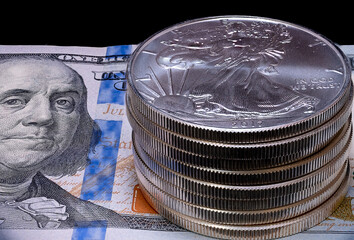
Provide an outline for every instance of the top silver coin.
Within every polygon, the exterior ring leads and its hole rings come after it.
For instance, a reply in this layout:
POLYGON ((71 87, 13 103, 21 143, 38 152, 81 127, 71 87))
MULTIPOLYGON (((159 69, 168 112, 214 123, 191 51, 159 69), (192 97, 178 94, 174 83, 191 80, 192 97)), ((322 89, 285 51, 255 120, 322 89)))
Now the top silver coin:
POLYGON ((242 16, 224 16, 199 19, 178 24, 155 34, 140 45, 134 53, 128 66, 129 93, 133 103, 142 103, 136 107, 153 121, 169 129, 179 129, 174 124, 205 130, 228 132, 253 132, 253 133, 283 129, 285 134, 294 135, 311 129, 325 122, 339 111, 349 96, 351 75, 348 62, 341 51, 327 39, 309 29, 289 23, 272 19, 242 16))

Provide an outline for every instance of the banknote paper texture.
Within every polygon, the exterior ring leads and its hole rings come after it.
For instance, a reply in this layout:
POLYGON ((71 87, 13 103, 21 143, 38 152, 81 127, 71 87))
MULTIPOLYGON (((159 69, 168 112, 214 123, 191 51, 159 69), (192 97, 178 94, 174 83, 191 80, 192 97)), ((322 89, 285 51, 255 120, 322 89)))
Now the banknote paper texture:
MULTIPOLYGON (((8 129, 2 129, 0 136, 11 133, 10 129, 19 129, 16 136, 22 134, 34 141, 36 148, 30 144, 19 141, 12 143, 1 151, 13 153, 0 164, 10 169, 12 182, 2 181, 4 188, 0 185, 0 191, 8 191, 7 198, 0 201, 0 240, 47 239, 74 240, 89 239, 102 240, 125 239, 209 239, 203 236, 189 232, 160 217, 145 201, 139 188, 133 162, 131 130, 125 111, 125 72, 128 59, 136 45, 127 45, 102 48, 43 46, 0 46, 0 97, 6 91, 5 99, 0 98, 0 103, 6 107, 0 114, 4 119, 7 112, 8 129), (33 140, 29 129, 42 128, 41 138, 33 140), (22 157, 33 153, 38 158, 37 162, 24 162, 22 157), (76 152, 82 152, 80 159, 83 163, 76 163, 79 159, 76 152), (19 189, 32 189, 18 193, 19 189), (13 201, 16 193, 18 201, 13 201)), ((352 181, 347 196, 336 212, 330 217, 312 229, 284 239, 354 239, 354 161, 351 160, 352 181)), ((354 46, 343 46, 343 50, 354 57, 354 46)), ((350 157, 354 160, 354 151, 352 147, 350 157)))

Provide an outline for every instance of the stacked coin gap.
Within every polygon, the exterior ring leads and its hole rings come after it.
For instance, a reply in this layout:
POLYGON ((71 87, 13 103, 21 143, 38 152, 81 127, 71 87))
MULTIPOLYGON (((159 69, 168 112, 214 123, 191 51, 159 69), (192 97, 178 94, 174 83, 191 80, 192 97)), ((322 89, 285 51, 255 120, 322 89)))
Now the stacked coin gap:
POLYGON ((194 232, 213 237, 228 239, 269 239, 287 236, 303 231, 321 222, 334 211, 346 194, 348 188, 349 170, 348 156, 352 133, 351 113, 353 96, 350 68, 344 55, 330 41, 306 28, 278 20, 243 16, 221 16, 194 20, 178 24, 155 34, 140 45, 131 57, 127 70, 128 86, 126 97, 127 116, 132 127, 134 161, 139 182, 144 195, 154 209, 172 222, 194 232))

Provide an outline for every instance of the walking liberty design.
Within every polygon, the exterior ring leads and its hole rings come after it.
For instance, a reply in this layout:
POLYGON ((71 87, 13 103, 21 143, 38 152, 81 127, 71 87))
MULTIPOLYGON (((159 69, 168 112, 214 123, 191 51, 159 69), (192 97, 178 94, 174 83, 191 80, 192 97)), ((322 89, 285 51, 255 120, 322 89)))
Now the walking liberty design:
POLYGON ((159 66, 166 70, 167 79, 170 84, 169 89, 163 89, 161 83, 151 67, 151 77, 162 94, 156 92, 147 98, 158 108, 178 115, 185 119, 197 119, 201 121, 218 117, 218 119, 240 118, 246 119, 250 118, 263 119, 286 114, 293 111, 299 111, 310 114, 314 111, 319 99, 299 92, 272 80, 272 76, 279 74, 276 68, 286 54, 285 45, 291 43, 292 37, 284 25, 274 25, 267 23, 252 23, 220 21, 220 26, 208 29, 174 30, 172 39, 160 42, 166 47, 156 54, 156 61, 159 66))

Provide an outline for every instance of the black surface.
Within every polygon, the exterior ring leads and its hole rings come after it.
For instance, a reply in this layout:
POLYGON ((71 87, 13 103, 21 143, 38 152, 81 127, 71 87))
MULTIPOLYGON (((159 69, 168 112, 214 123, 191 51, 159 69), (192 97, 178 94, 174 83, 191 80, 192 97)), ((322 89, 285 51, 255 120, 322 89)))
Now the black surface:
POLYGON ((257 2, 251 1, 241 3, 234 1, 228 2, 211 0, 202 2, 170 1, 161 1, 154 3, 145 1, 141 2, 127 2, 123 4, 117 1, 112 4, 97 3, 96 0, 81 6, 79 2, 76 6, 49 2, 50 6, 38 6, 34 11, 22 6, 21 11, 12 11, 7 8, 2 11, 8 15, 2 15, 0 32, 1 36, 0 44, 22 44, 76 46, 93 46, 100 47, 127 44, 137 44, 156 32, 162 29, 187 20, 204 17, 224 15, 246 15, 259 16, 278 19, 298 24, 309 28, 325 36, 338 44, 354 44, 354 13, 354 7, 346 3, 326 1, 320 4, 308 1, 304 3, 285 1, 278 2, 268 1, 257 2))

